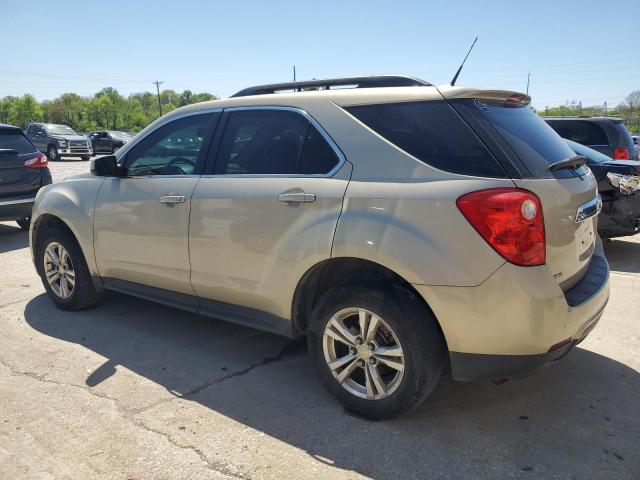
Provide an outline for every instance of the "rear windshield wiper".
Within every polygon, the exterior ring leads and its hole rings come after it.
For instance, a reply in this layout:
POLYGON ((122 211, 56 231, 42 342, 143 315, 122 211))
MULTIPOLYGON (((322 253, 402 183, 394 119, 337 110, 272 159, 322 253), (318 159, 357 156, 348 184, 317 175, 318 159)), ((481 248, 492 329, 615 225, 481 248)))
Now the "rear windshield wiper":
POLYGON ((587 158, 581 155, 575 155, 566 159, 553 163, 549 165, 548 170, 552 172, 565 169, 575 169, 586 164, 587 162, 587 158))
POLYGON ((14 155, 19 153, 17 150, 13 149, 1 149, 0 147, 0 155, 5 154, 14 154, 14 155))

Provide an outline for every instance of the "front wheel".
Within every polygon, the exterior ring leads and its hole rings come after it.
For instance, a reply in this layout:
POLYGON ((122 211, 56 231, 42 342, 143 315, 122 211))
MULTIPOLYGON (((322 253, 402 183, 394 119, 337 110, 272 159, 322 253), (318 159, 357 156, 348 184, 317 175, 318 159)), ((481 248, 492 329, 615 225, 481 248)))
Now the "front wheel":
POLYGON ((389 287, 353 286, 340 287, 330 291, 323 297, 314 311, 308 337, 310 354, 321 379, 327 388, 353 412, 372 419, 388 419, 403 413, 420 404, 434 389, 440 378, 444 357, 444 346, 434 318, 428 309, 418 301, 414 294, 401 287, 393 285, 389 287))
POLYGON ((40 277, 50 299, 60 308, 64 310, 81 310, 94 305, 99 301, 101 294, 94 285, 81 249, 74 238, 67 232, 53 228, 44 233, 38 238, 36 256, 36 263, 40 277))
POLYGON ((47 156, 49 161, 55 161, 60 159, 57 147, 54 145, 50 145, 47 150, 47 156))

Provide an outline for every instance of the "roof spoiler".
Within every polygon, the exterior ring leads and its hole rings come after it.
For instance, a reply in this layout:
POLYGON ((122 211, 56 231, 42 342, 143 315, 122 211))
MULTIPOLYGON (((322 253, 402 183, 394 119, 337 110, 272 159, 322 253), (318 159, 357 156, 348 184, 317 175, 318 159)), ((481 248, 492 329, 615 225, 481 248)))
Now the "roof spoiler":
POLYGON ((352 77, 294 82, 272 84, 255 86, 246 88, 232 95, 232 97, 239 97, 266 94, 273 94, 281 91, 292 90, 299 92, 306 90, 328 90, 332 87, 341 87, 364 88, 387 87, 422 86, 432 86, 431 84, 423 80, 416 78, 404 76, 388 75, 380 75, 378 76, 352 77))
POLYGON ((488 90, 459 87, 451 87, 447 85, 438 88, 443 97, 447 99, 474 99, 485 100, 491 102, 501 103, 505 106, 518 107, 522 107, 530 105, 531 97, 527 94, 512 91, 496 90, 488 90))

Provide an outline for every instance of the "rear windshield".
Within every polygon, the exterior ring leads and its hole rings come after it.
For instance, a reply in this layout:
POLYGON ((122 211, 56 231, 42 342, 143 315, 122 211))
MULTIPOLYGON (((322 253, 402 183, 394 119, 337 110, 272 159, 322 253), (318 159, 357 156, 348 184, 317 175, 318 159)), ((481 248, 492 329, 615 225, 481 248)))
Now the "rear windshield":
MULTIPOLYGON (((517 157, 520 171, 524 167, 532 178, 574 177, 574 172, 567 170, 560 170, 554 173, 548 170, 550 164, 569 158, 575 154, 558 134, 530 108, 523 106, 507 106, 483 100, 460 100, 451 102, 455 109, 461 113, 465 118, 474 117, 486 129, 487 124, 497 132, 502 140, 498 142, 517 157)), ((581 175, 586 174, 588 170, 582 167, 574 171, 581 175)))
POLYGON ((14 130, 4 130, 0 129, 0 149, 9 149, 16 150, 20 154, 32 153, 36 151, 35 147, 33 145, 22 133, 18 133, 14 130))
POLYGON ((450 105, 443 101, 429 101, 382 104, 347 107, 346 110, 367 126, 387 140, 424 163, 444 171, 471 176, 502 178, 506 177, 506 172, 474 133, 450 105))

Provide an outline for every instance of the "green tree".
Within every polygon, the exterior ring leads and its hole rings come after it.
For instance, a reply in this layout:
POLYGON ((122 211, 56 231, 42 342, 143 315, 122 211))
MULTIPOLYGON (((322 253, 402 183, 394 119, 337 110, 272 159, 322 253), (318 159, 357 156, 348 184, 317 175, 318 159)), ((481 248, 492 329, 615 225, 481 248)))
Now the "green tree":
POLYGON ((26 94, 21 97, 16 99, 12 104, 9 111, 8 120, 9 123, 24 128, 31 122, 36 122, 42 120, 42 109, 33 95, 29 94, 26 94))

